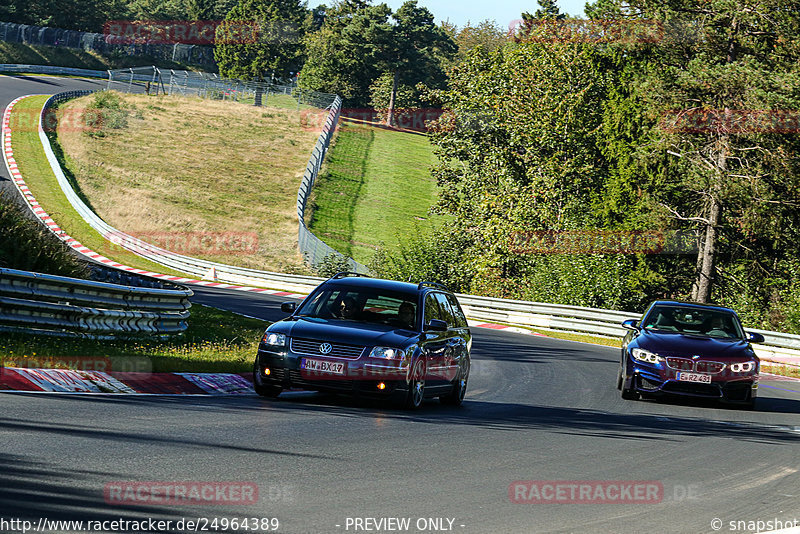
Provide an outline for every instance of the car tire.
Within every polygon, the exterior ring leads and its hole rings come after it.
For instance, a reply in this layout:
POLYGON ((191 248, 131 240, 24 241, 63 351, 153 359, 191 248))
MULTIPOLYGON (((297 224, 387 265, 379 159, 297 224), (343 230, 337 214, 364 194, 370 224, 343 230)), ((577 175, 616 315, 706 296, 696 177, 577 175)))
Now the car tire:
POLYGON ((253 375, 253 379, 254 391, 259 395, 263 397, 274 398, 278 397, 282 393, 283 387, 265 384, 261 378, 260 371, 257 362, 254 364, 253 375))
POLYGON ((627 400, 637 400, 641 397, 635 390, 634 387, 635 376, 631 379, 631 384, 633 387, 629 388, 625 388, 624 383, 624 377, 623 382, 620 386, 620 394, 622 399, 627 400))
POLYGON ((422 359, 417 359, 412 369, 408 386, 408 391, 405 400, 404 406, 406 409, 413 410, 419 409, 424 400, 425 379, 426 371, 425 364, 422 359))
POLYGON ((461 375, 454 380, 453 390, 448 394, 440 397, 440 402, 446 405, 455 406, 460 406, 464 400, 469 376, 469 364, 467 364, 465 371, 458 374, 461 375))
POLYGON ((622 370, 622 366, 621 363, 618 369, 617 384, 617 389, 621 391, 622 390, 623 380, 622 370))

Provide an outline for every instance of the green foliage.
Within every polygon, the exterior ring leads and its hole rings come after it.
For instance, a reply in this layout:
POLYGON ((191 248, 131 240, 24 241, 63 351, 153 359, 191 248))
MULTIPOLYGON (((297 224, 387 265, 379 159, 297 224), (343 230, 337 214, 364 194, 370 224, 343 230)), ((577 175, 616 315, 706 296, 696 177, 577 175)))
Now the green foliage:
POLYGON ((471 286, 475 273, 470 267, 470 260, 467 255, 471 246, 470 240, 451 226, 443 225, 439 228, 432 229, 415 225, 411 232, 404 232, 408 237, 402 240, 398 250, 379 249, 367 267, 380 278, 417 282, 425 280, 443 283, 451 290, 465 293, 471 286))
POLYGON ((366 106, 375 92, 386 84, 380 83, 373 90, 369 90, 382 74, 397 75, 399 85, 414 87, 420 82, 431 87, 441 87, 445 80, 443 62, 455 52, 455 45, 447 33, 433 23, 433 16, 426 8, 417 6, 415 0, 408 0, 394 13, 384 4, 370 5, 365 2, 350 1, 341 3, 326 12, 325 22, 320 31, 310 34, 306 40, 307 60, 298 79, 300 86, 314 90, 339 93, 352 106, 366 106))
MULTIPOLYGON (((384 110, 388 109, 393 85, 393 75, 387 72, 378 77, 370 87, 370 99, 369 104, 371 108, 378 110, 384 110)), ((425 104, 421 91, 415 87, 404 84, 399 84, 396 91, 394 106, 399 109, 423 108, 425 104)))
POLYGON ((110 130, 127 128, 128 120, 131 110, 122 100, 116 92, 108 91, 102 91, 94 94, 92 100, 83 113, 83 117, 88 130, 86 131, 87 135, 98 137, 104 137, 110 130))
POLYGON ((473 26, 470 22, 460 28, 450 22, 442 22, 441 27, 451 38, 456 43, 458 50, 449 66, 452 66, 465 59, 469 52, 480 46, 486 53, 492 53, 505 45, 509 40, 510 29, 500 26, 496 21, 486 19, 473 26))
POLYGON ((340 272, 350 271, 351 269, 350 265, 346 256, 339 254, 329 254, 322 259, 324 260, 315 266, 316 275, 328 278, 340 272))
POLYGON ((219 26, 217 30, 217 41, 214 51, 220 74, 224 77, 247 80, 279 78, 288 79, 291 73, 299 71, 303 58, 302 42, 306 29, 308 10, 297 0, 241 0, 228 13, 225 19, 226 23, 219 26), (241 21, 256 21, 258 27, 256 31, 243 35, 241 21))
POLYGON ((0 194, 0 267, 82 278, 88 276, 88 270, 66 246, 44 228, 41 224, 26 213, 16 200, 4 194, 0 194))

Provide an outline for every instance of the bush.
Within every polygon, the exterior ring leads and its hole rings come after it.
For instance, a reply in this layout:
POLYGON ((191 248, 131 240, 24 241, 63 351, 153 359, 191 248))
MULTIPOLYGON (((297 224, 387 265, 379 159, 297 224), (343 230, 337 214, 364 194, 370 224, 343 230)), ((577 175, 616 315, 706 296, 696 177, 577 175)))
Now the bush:
POLYGON ((410 233, 413 237, 401 241, 397 252, 389 251, 383 247, 379 248, 368 266, 377 276, 388 279, 417 282, 424 281, 438 282, 457 292, 469 291, 475 271, 470 265, 471 261, 472 243, 462 232, 457 232, 447 224, 433 230, 423 229, 417 224, 410 233))
POLYGON ((23 207, 17 204, 14 199, 0 192, 0 267, 82 278, 86 278, 89 273, 88 268, 69 249, 38 222, 26 214, 23 207))
POLYGON ((328 278, 333 276, 339 272, 348 271, 352 270, 348 258, 340 254, 329 254, 324 258, 322 262, 315 267, 315 272, 320 276, 328 278))
POLYGON ((99 137, 104 137, 109 129, 121 129, 127 127, 130 110, 117 93, 109 91, 102 91, 94 94, 92 102, 87 107, 83 115, 85 123, 89 128, 88 135, 99 137))

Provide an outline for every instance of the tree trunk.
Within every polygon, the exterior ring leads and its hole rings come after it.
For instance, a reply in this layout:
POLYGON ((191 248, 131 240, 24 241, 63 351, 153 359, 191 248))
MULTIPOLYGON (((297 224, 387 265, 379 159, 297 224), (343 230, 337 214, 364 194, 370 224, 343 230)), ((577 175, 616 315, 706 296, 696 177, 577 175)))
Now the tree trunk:
MULTIPOLYGON (((726 131, 721 137, 718 143, 717 161, 715 175, 710 194, 710 205, 708 215, 708 222, 704 239, 700 249, 698 261, 700 267, 695 284, 697 289, 695 297, 696 302, 706 303, 710 300, 713 278, 717 236, 717 231, 721 217, 722 207, 720 196, 724 180, 727 178, 727 157, 729 149, 729 137, 726 131)), ((725 124, 729 124, 730 111, 726 106, 725 111, 725 124)))
POLYGON ((395 71, 393 75, 393 81, 387 113, 386 121, 386 125, 391 127, 393 123, 393 119, 395 103, 399 75, 399 71, 395 71))

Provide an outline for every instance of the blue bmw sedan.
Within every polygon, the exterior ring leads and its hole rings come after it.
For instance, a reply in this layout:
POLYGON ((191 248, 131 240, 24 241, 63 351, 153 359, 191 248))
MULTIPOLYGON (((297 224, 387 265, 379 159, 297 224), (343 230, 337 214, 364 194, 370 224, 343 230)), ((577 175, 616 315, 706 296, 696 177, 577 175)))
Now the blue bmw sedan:
POLYGON ((629 331, 624 338, 617 383, 623 399, 635 400, 642 396, 659 396, 668 394, 713 399, 740 404, 748 408, 754 408, 757 393, 760 362, 750 344, 765 341, 761 334, 745 332, 737 315, 732 309, 720 306, 669 301, 655 301, 650 305, 640 321, 626 320, 621 325, 629 331))

